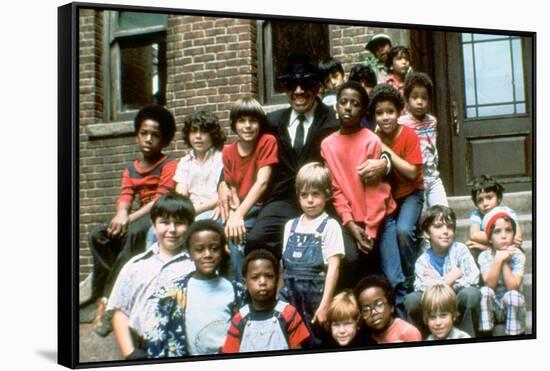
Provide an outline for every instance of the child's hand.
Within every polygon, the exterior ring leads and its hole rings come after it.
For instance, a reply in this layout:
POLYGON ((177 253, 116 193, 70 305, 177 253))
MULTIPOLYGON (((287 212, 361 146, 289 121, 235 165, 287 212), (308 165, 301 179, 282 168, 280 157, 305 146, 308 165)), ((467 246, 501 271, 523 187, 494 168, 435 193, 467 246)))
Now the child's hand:
POLYGON ((327 321, 327 316, 328 310, 327 308, 319 307, 316 311, 312 320, 312 323, 316 323, 322 326, 324 326, 327 321))
POLYGON ((469 240, 465 242, 465 245, 470 249, 476 249, 482 251, 486 250, 489 246, 475 241, 469 240))
POLYGON ((514 242, 514 246, 518 248, 521 248, 523 240, 521 239, 523 238, 519 238, 515 237, 513 241, 514 242))
POLYGON ((511 246, 507 248, 502 250, 497 250, 495 254, 495 260, 499 260, 500 262, 504 262, 511 258, 513 254, 517 251, 517 247, 511 246))
POLYGON ((353 221, 351 221, 345 225, 355 240, 358 248, 363 253, 367 254, 371 252, 373 248, 373 243, 374 241, 367 236, 364 230, 353 221))
POLYGON ((225 232, 228 239, 235 243, 239 243, 246 240, 246 230, 243 217, 237 213, 231 212, 225 226, 225 232))
POLYGON ((445 276, 445 280, 448 285, 451 286, 453 285, 455 281, 464 275, 464 271, 463 268, 460 268, 456 266, 453 266, 450 272, 445 276))
POLYGON ((386 173, 387 162, 383 159, 368 159, 357 167, 357 172, 365 184, 373 184, 379 182, 380 180, 386 173))
POLYGON ((111 221, 109 225, 106 230, 109 237, 113 238, 117 238, 122 236, 126 233, 129 222, 129 216, 127 211, 120 210, 111 221))
MULTIPOLYGON (((225 182, 221 182, 218 188, 218 199, 215 214, 216 219, 220 217, 223 224, 228 220, 232 198, 232 193, 230 189, 225 182)), ((213 218, 214 220, 214 215, 213 218)))

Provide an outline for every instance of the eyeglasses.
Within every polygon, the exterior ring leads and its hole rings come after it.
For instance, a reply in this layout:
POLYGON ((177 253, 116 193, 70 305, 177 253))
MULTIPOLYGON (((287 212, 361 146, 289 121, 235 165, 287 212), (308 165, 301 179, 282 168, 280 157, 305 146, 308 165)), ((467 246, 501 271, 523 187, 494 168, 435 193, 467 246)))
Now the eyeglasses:
POLYGON ((361 309, 361 313, 363 317, 369 317, 372 313, 374 309, 377 313, 379 313, 384 310, 385 306, 387 303, 387 301, 379 300, 371 306, 367 305, 362 307, 361 309))

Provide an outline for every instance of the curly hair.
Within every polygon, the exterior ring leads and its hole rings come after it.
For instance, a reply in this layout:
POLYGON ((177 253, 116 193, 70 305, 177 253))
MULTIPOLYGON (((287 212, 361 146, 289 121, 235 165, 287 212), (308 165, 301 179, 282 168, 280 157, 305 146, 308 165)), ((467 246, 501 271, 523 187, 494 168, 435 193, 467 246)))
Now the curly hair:
POLYGON ((163 146, 168 145, 174 137, 176 129, 175 119, 171 112, 162 106, 154 104, 146 106, 139 110, 134 120, 134 132, 137 136, 143 122, 149 119, 158 122, 163 146))
POLYGON ((425 87, 428 93, 429 100, 432 100, 433 92, 433 83, 430 77, 426 73, 420 72, 412 72, 407 75, 405 80, 404 87, 404 96, 406 100, 408 100, 412 91, 415 86, 420 86, 425 87))
POLYGON ((198 233, 205 231, 210 231, 216 234, 220 237, 221 257, 221 262, 217 268, 221 275, 227 276, 229 270, 230 260, 230 254, 226 249, 227 239, 222 226, 214 221, 209 219, 203 219, 192 223, 186 233, 185 240, 185 245, 189 252, 191 249, 190 243, 193 236, 198 233))
POLYGON ((342 84, 339 88, 337 94, 337 103, 344 89, 351 89, 356 91, 360 94, 361 98, 361 103, 364 110, 366 110, 369 104, 369 97, 365 89, 359 82, 355 81, 349 81, 348 79, 348 81, 342 84))
POLYGON ((408 48, 404 46, 393 46, 388 53, 387 59, 385 63, 386 67, 390 70, 393 65, 393 61, 395 57, 399 57, 402 56, 406 57, 410 62, 411 60, 411 56, 409 48, 408 48))
POLYGON ((396 297, 395 292, 387 278, 383 276, 379 275, 368 275, 360 280, 355 287, 353 291, 356 298, 358 299, 362 292, 370 288, 380 288, 384 293, 389 305, 395 308, 395 301, 396 297))
POLYGON ((225 134, 219 123, 218 117, 214 114, 203 110, 193 112, 185 117, 182 132, 184 142, 189 146, 191 146, 189 138, 192 131, 197 130, 208 133, 211 138, 213 147, 220 151, 223 149, 226 138, 225 134))
POLYGON ((258 260, 266 260, 270 261, 272 265, 277 279, 279 278, 280 268, 280 261, 269 251, 263 248, 259 248, 251 251, 252 252, 247 253, 242 263, 241 271, 243 278, 247 275, 250 262, 258 260))
POLYGON ((370 103, 368 109, 368 113, 370 117, 374 117, 375 110, 376 108, 376 104, 385 101, 389 101, 393 103, 398 113, 399 114, 403 109, 405 104, 403 98, 397 89, 392 86, 388 84, 377 84, 371 93, 371 98, 370 103))

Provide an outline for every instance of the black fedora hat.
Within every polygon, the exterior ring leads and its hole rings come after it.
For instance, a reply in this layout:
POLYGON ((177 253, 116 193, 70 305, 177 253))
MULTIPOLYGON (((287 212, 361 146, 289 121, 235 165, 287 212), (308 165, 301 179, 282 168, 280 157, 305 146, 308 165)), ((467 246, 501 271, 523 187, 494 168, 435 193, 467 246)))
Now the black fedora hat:
POLYGON ((289 55, 284 74, 277 77, 278 81, 288 84, 297 83, 303 83, 307 85, 313 85, 319 82, 319 73, 317 68, 311 61, 310 57, 305 54, 299 53, 294 53, 289 55))

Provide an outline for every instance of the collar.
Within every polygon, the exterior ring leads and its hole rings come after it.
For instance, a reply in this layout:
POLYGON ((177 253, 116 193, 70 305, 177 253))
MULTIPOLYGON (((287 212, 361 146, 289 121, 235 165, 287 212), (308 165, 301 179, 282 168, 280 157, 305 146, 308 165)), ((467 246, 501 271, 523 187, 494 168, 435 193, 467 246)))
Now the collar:
MULTIPOLYGON (((309 126, 313 121, 316 109, 317 109, 318 104, 317 99, 316 99, 313 106, 309 111, 304 114, 305 118, 304 124, 305 126, 309 126)), ((298 124, 298 120, 297 119, 299 115, 296 111, 292 109, 291 112, 289 124, 289 127, 292 127, 298 124)))
POLYGON ((300 222, 303 223, 311 225, 313 225, 317 223, 319 223, 327 217, 328 217, 328 215, 325 210, 319 216, 312 220, 305 220, 304 215, 303 213, 300 217, 300 222))
MULTIPOLYGON (((134 260, 134 262, 138 262, 138 261, 147 259, 153 256, 159 256, 160 252, 160 248, 158 242, 155 242, 150 249, 141 254, 136 256, 134 260)), ((167 263, 174 260, 182 258, 185 259, 190 259, 190 256, 187 250, 187 249, 184 248, 181 252, 173 256, 172 258, 165 262, 166 263, 167 263)))
MULTIPOLYGON (((213 157, 216 149, 212 146, 206 153, 204 162, 205 161, 206 161, 213 157)), ((190 150, 192 151, 189 151, 188 155, 190 159, 196 159, 196 153, 194 149, 190 150)))

